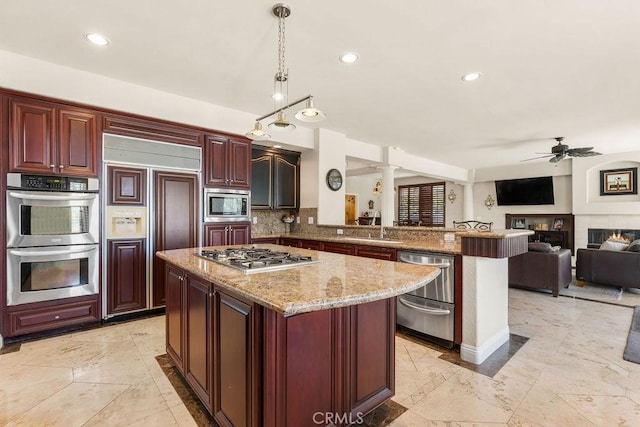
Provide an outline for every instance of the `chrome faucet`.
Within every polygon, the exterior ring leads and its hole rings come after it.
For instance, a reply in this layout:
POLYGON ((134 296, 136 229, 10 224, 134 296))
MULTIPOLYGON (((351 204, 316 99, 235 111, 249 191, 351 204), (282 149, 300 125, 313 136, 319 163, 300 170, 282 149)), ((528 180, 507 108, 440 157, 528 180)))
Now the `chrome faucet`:
POLYGON ((373 223, 375 226, 375 219, 378 214, 379 214, 380 218, 380 239, 383 239, 385 233, 383 224, 381 216, 382 215, 381 210, 378 210, 374 212, 373 219, 373 223))

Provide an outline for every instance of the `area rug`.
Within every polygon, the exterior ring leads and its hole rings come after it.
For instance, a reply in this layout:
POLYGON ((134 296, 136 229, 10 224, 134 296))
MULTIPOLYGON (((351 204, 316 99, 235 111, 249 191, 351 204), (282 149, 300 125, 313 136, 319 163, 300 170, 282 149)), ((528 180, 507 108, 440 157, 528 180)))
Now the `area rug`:
POLYGON ((623 358, 628 361, 640 364, 640 306, 635 306, 634 311, 630 328, 624 353, 623 358))
MULTIPOLYGON (((198 426, 211 426, 216 427, 220 426, 213 419, 185 381, 167 354, 163 354, 155 357, 158 363, 189 412, 198 426)), ((366 416, 357 420, 357 424, 364 427, 382 427, 390 425, 394 420, 405 412, 407 408, 393 401, 389 400, 384 404, 377 408, 366 416)))

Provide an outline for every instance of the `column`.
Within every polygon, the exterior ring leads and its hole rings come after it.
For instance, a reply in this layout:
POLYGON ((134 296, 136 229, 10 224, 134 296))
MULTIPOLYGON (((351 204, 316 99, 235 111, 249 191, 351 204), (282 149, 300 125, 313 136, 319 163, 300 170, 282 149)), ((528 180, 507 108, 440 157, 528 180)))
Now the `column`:
POLYGON ((463 216, 462 221, 474 220, 475 219, 473 199, 473 183, 463 183, 463 216))
POLYGON ((382 205, 382 226, 392 226, 395 215, 395 203, 394 180, 394 172, 397 167, 388 165, 379 168, 382 172, 382 193, 381 197, 382 205))

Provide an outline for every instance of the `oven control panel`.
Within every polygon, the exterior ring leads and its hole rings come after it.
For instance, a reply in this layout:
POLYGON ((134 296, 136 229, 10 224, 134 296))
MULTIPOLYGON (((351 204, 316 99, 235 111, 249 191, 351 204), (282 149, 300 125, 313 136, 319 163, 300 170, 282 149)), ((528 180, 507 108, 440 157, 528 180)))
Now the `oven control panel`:
POLYGON ((60 176, 35 175, 27 174, 17 174, 11 173, 7 175, 7 184, 9 187, 32 190, 57 191, 74 191, 78 192, 97 191, 97 179, 80 177, 60 176))

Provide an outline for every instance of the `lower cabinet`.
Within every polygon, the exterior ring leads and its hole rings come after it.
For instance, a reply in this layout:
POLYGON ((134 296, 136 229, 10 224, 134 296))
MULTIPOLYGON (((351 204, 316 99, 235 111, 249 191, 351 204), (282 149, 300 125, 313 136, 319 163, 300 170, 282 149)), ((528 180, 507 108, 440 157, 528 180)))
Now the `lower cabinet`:
POLYGON ((64 300, 59 300, 52 303, 41 303, 27 304, 28 308, 20 307, 10 307, 7 316, 8 327, 5 327, 5 332, 3 335, 7 337, 39 332, 76 325, 98 323, 100 319, 99 303, 99 299, 97 295, 93 295, 86 297, 71 298, 64 300))
POLYGON ((107 314, 114 314, 145 309, 147 305, 146 282, 146 268, 145 239, 128 239, 124 240, 107 240, 107 266, 108 270, 107 279, 107 314))
POLYGON ((341 243, 329 242, 324 242, 323 250, 327 252, 337 253, 347 255, 355 255, 356 251, 356 246, 352 244, 341 243))
POLYGON ((393 248, 380 247, 370 246, 357 246, 355 255, 363 257, 386 260, 392 261, 396 261, 396 255, 397 251, 393 248))
POLYGON ((315 250, 319 251, 323 250, 324 245, 321 241, 309 240, 299 240, 298 243, 298 247, 300 247, 306 249, 315 250))
POLYGON ((251 243, 250 228, 250 223, 246 223, 226 223, 206 224, 204 228, 204 241, 205 246, 239 245, 251 243))
MULTIPOLYGON (((392 298, 346 307, 316 311, 287 317, 204 281, 167 262, 165 272, 166 294, 167 352, 197 396, 219 424, 226 426, 269 426, 276 425, 301 426, 317 424, 317 414, 340 414, 354 424, 361 424, 361 415, 369 412, 394 395, 396 298, 392 298)), ((336 424, 347 424, 346 420, 336 424)))

